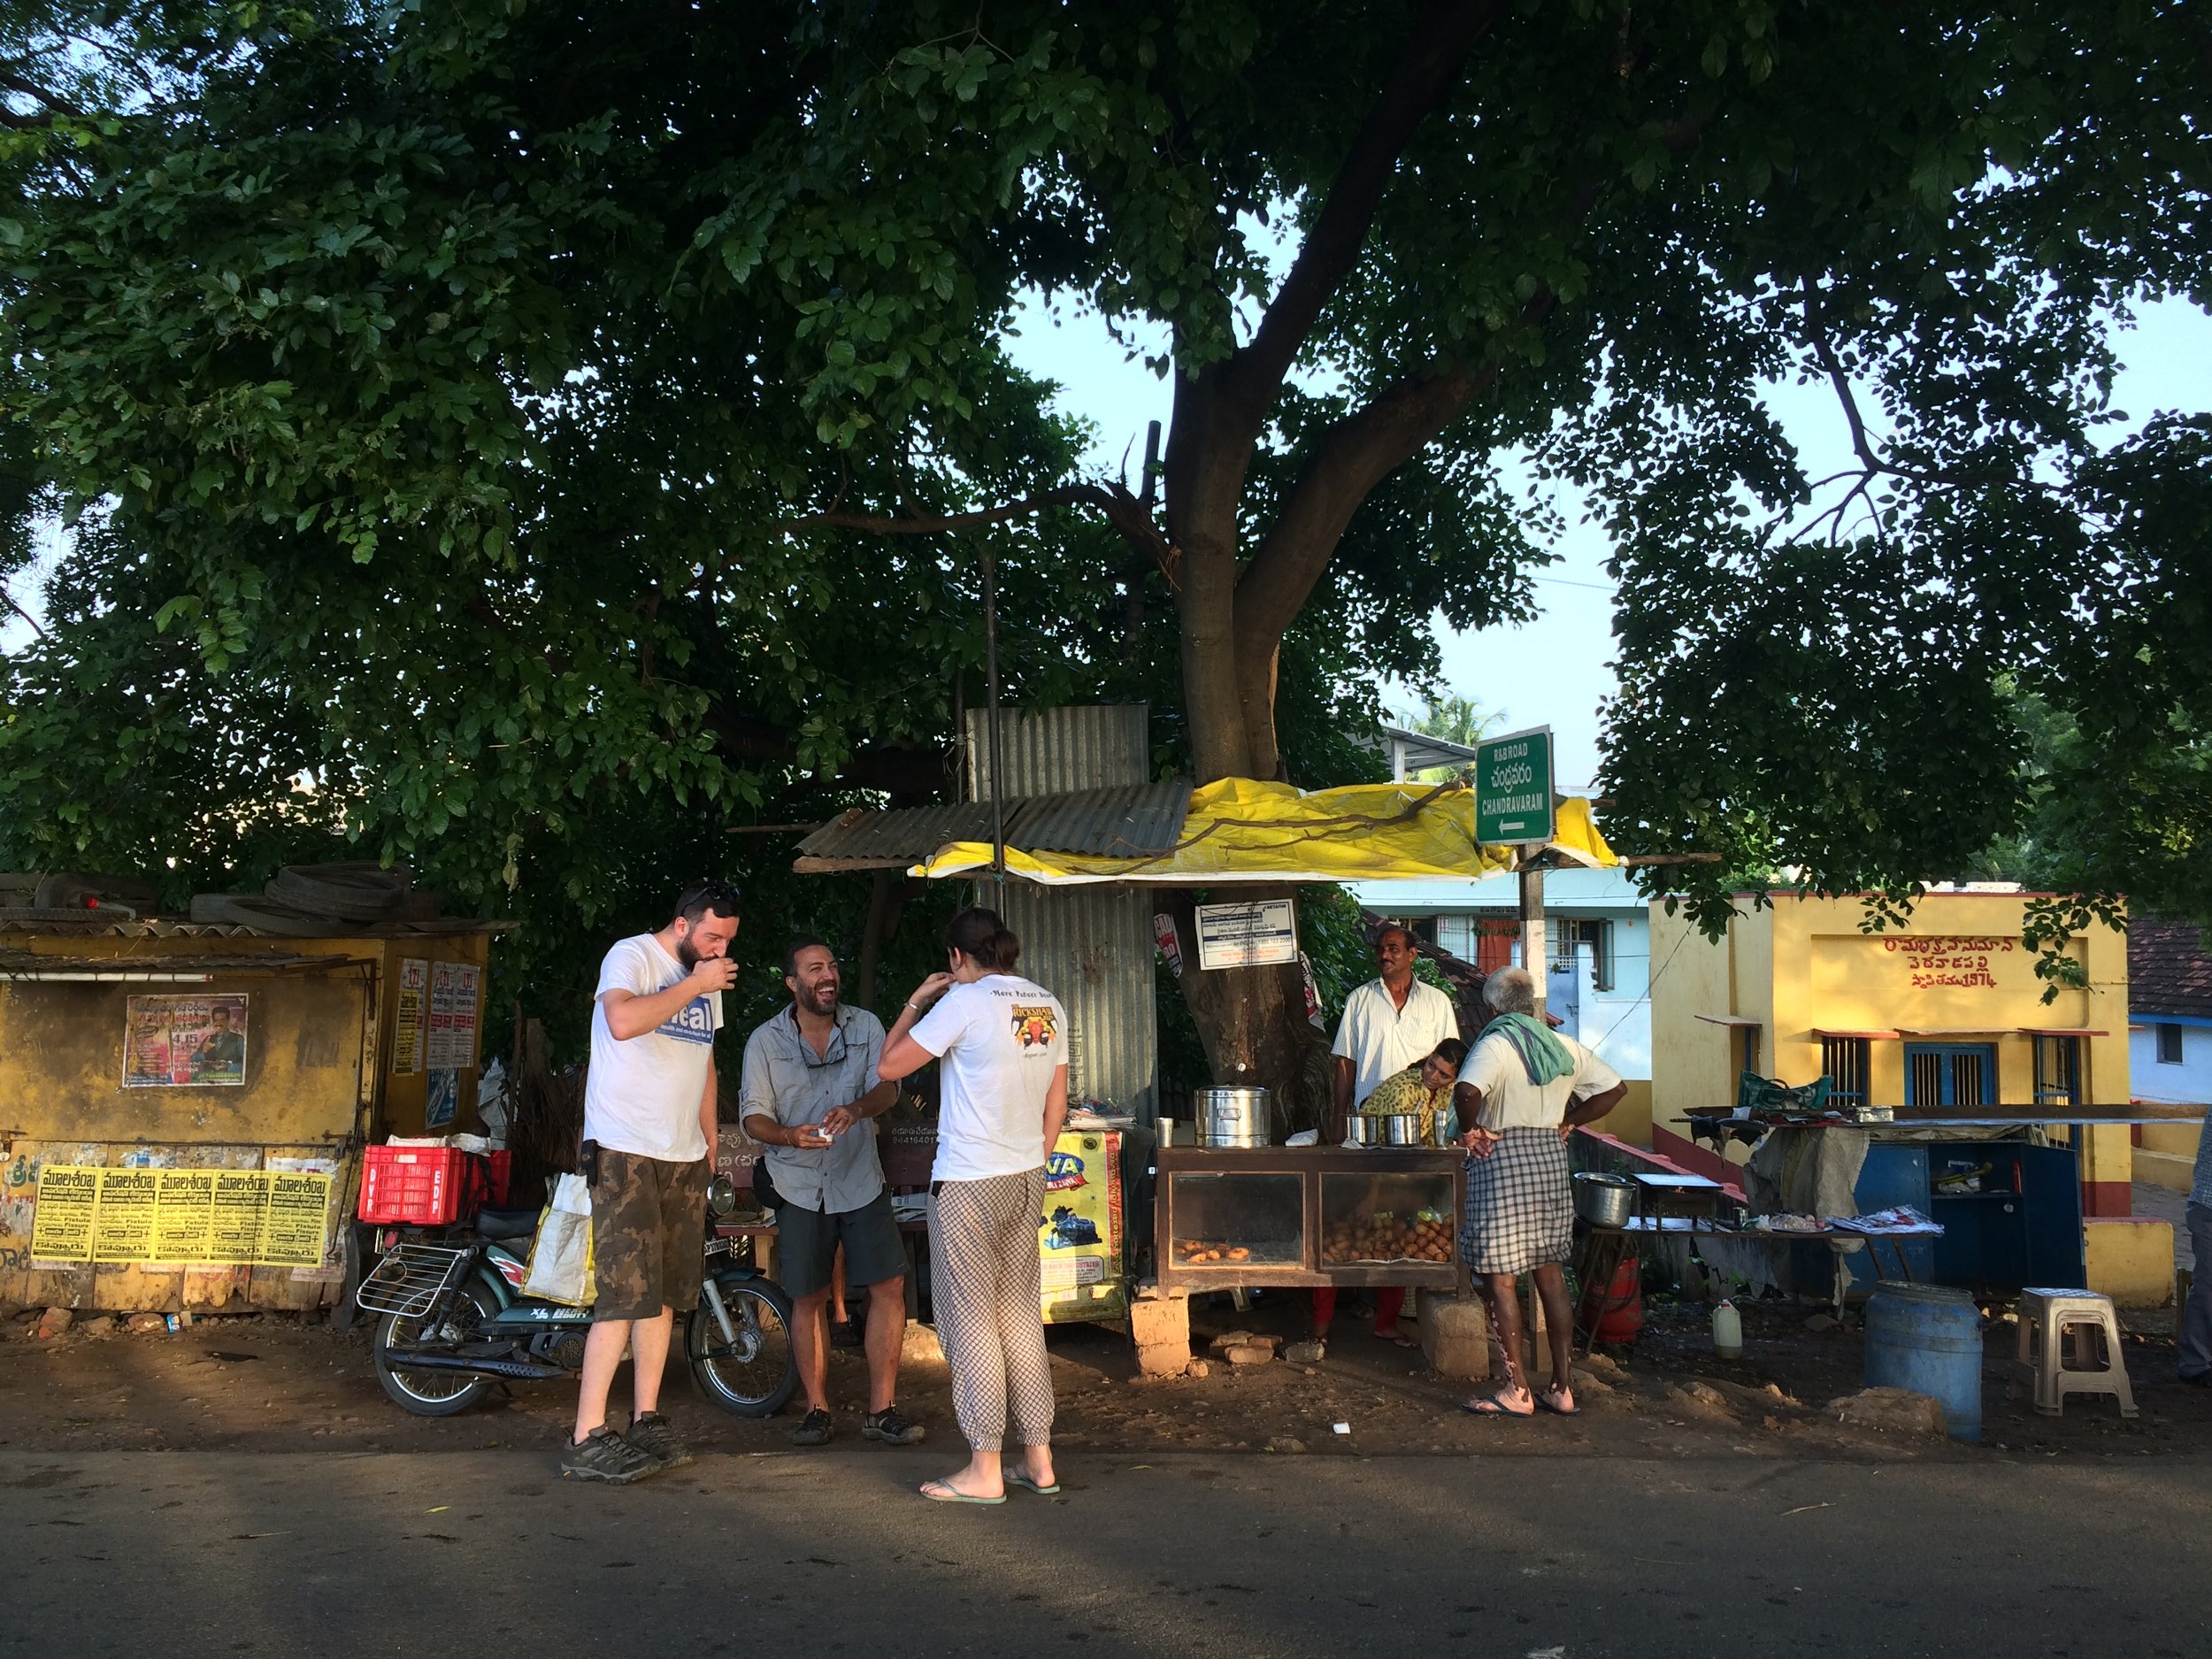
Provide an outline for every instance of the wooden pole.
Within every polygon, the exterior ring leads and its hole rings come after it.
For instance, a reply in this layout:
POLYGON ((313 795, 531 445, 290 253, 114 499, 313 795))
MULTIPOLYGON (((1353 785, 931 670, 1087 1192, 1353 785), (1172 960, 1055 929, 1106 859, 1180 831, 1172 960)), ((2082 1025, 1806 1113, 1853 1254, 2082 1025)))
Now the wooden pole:
POLYGON ((1540 1021, 1545 1018, 1546 1009, 1548 962, 1541 864, 1535 856, 1525 856, 1517 874, 1523 965, 1532 976, 1534 991, 1534 1015, 1540 1021))

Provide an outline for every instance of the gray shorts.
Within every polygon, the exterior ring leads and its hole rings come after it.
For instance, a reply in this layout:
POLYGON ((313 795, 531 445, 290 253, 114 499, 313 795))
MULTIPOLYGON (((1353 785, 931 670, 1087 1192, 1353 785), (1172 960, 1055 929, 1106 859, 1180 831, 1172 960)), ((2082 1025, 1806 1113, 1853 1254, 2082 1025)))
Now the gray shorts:
POLYGON ((846 1212, 824 1212, 787 1203, 778 1209, 778 1273, 783 1289, 795 1299, 807 1297, 831 1286, 834 1256, 841 1242, 845 1247, 847 1283, 856 1287, 900 1278, 907 1271, 905 1252, 887 1187, 867 1204, 846 1212))

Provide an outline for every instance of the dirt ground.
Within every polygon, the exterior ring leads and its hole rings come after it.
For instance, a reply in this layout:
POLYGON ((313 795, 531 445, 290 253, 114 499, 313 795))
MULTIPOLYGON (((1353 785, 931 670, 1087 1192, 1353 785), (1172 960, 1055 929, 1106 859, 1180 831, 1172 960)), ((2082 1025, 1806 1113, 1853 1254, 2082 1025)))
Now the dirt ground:
MULTIPOLYGON (((1744 1357, 1726 1363, 1713 1356, 1703 1306, 1655 1304, 1635 1347, 1600 1353, 1581 1376, 1581 1415, 1516 1422, 1474 1418, 1455 1409, 1471 1388, 1435 1375, 1419 1356, 1376 1339, 1356 1297, 1347 1294, 1326 1356, 1316 1365, 1212 1363, 1206 1378, 1140 1379, 1127 1337, 1104 1327, 1056 1328, 1050 1338, 1064 1449, 1140 1455, 1149 1450, 1381 1455, 1410 1453, 1960 1459, 1994 1455, 2070 1459, 2212 1454, 2212 1393, 2176 1380, 2170 1310, 2133 1319, 2125 1353, 2141 1416, 2123 1421, 2109 1401, 2075 1399, 2058 1419, 2034 1415, 2008 1363, 2016 1332, 2001 1307, 1986 1336, 1984 1443, 1977 1448, 1914 1432, 1845 1425, 1825 1406, 1863 1386, 1863 1342, 1855 1322, 1822 1329, 1811 1309, 1774 1302, 1746 1305, 1744 1357)), ((474 1450, 503 1448, 553 1453, 573 1403, 572 1383, 521 1384, 456 1419, 412 1418, 385 1400, 370 1367, 366 1333, 282 1315, 204 1317, 180 1332, 71 1333, 42 1341, 28 1313, 0 1320, 0 1445, 11 1452, 107 1449, 474 1450)), ((664 1404, 702 1448, 733 1452, 785 1451, 796 1409, 767 1422, 733 1418, 707 1405, 678 1363, 664 1404)), ((1240 1314, 1222 1297, 1194 1304, 1194 1348, 1231 1329, 1295 1338, 1306 1322, 1303 1296, 1277 1292, 1240 1314)), ((906 1366, 900 1403, 941 1443, 957 1444, 941 1360, 906 1366)), ((830 1390, 841 1438, 856 1440, 865 1372, 857 1355, 833 1354, 830 1390)))

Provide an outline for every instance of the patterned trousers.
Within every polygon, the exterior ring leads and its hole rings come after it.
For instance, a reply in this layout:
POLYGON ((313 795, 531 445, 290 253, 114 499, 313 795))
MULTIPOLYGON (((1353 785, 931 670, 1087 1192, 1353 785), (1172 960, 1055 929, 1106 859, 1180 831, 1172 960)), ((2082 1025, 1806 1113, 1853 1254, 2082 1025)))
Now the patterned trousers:
POLYGON ((931 1208, 930 1240, 933 1299, 937 1327, 950 1371, 956 1419, 964 1439, 978 1451, 1002 1451, 1010 1434, 1018 1447, 1048 1444, 1055 1406, 1041 1312, 1041 1266, 1038 1235, 1047 1173, 1042 1169, 977 1180, 945 1180, 936 1185, 931 1208))

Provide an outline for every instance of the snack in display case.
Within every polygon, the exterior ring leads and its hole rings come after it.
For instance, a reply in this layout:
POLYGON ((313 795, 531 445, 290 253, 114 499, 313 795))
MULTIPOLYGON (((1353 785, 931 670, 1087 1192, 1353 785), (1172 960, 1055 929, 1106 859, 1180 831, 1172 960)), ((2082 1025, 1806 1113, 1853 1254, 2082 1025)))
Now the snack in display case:
POLYGON ((1304 1259, 1304 1219, 1302 1182, 1295 1174, 1177 1171, 1171 1175, 1173 1233, 1169 1247, 1175 1266, 1194 1269, 1301 1265, 1304 1259))
POLYGON ((1423 1210, 1405 1218, 1382 1212, 1331 1225, 1324 1233, 1322 1260, 1326 1263, 1415 1261, 1448 1263, 1453 1258, 1453 1233, 1448 1219, 1439 1211, 1423 1210))
POLYGON ((1323 1227, 1320 1258, 1323 1264, 1406 1262, 1448 1263, 1454 1260, 1455 1227, 1450 1177, 1419 1173, 1382 1176, 1331 1175, 1323 1177, 1323 1227))

